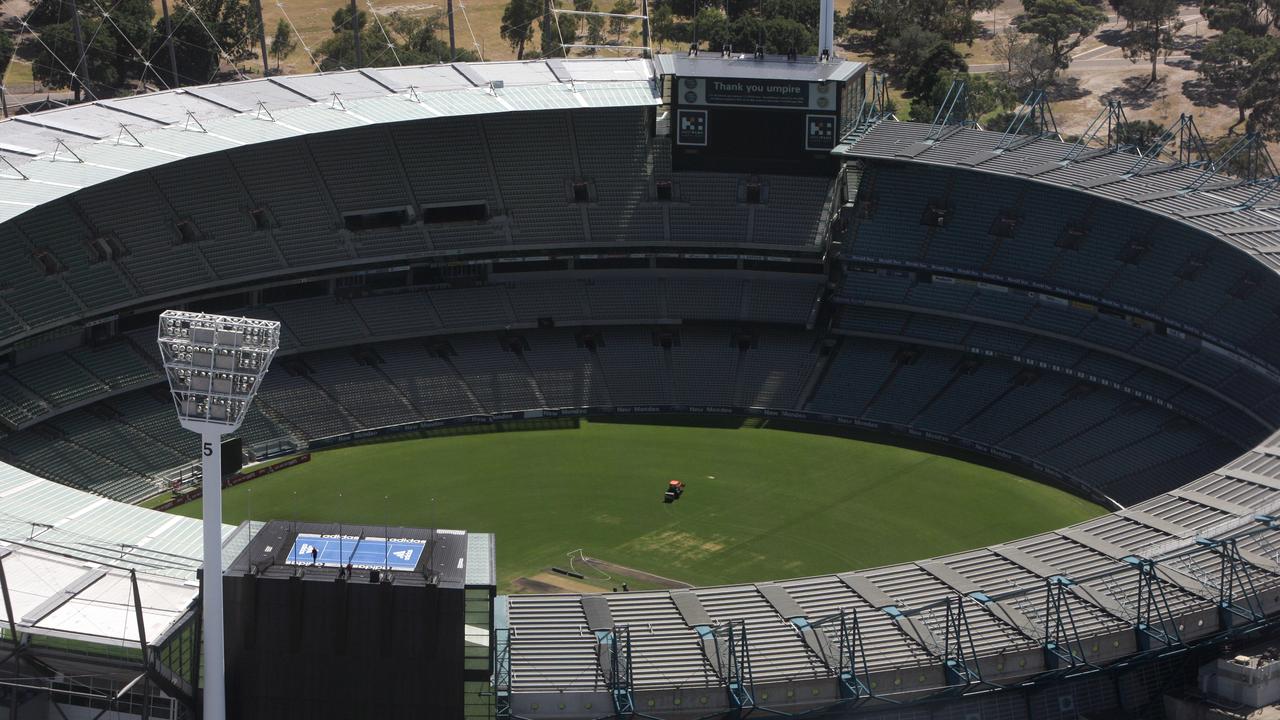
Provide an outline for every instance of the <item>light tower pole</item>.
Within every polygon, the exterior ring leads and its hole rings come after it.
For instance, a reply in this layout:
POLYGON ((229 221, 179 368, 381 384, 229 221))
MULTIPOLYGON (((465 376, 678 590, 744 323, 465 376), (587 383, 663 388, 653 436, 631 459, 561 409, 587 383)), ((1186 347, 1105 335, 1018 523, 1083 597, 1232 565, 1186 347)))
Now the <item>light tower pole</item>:
POLYGON ((834 50, 834 20, 835 8, 834 0, 820 0, 819 39, 819 58, 833 59, 834 50))
POLYGON ((203 507, 203 582, 202 599, 204 666, 203 720, 226 720, 223 614, 221 511, 221 435, 235 431, 240 425, 279 345, 280 322, 166 310, 160 317, 157 339, 181 426, 201 435, 203 507))

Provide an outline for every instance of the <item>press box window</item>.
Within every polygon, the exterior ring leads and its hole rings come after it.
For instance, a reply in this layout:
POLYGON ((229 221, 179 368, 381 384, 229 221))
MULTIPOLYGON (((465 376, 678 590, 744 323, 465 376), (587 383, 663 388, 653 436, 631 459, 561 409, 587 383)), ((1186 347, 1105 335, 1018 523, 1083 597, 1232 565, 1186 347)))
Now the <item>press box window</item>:
POLYGON ((484 222, 488 217, 487 202, 470 202, 468 203, 457 203, 427 206, 422 206, 423 223, 432 224, 462 222, 484 222))
POLYGON ((343 218, 345 229, 354 232, 360 232, 403 227, 411 222, 411 216, 406 208, 393 209, 344 214, 343 218))

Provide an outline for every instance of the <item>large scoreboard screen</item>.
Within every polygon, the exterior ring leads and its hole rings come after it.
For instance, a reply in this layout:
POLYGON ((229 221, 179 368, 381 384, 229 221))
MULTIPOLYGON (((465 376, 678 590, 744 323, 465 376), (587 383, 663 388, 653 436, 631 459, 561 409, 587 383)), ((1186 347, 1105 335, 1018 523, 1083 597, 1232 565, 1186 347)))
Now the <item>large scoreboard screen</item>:
POLYGON ((688 78, 681 79, 681 101, 693 105, 795 108, 832 112, 836 110, 835 99, 837 84, 825 81, 810 81, 727 78, 688 78))
POLYGON ((790 174, 831 174, 833 161, 829 153, 837 145, 842 116, 853 103, 851 97, 862 97, 862 66, 855 63, 824 63, 777 59, 761 59, 676 57, 672 62, 674 73, 668 78, 672 110, 673 166, 683 170, 720 170, 790 174))

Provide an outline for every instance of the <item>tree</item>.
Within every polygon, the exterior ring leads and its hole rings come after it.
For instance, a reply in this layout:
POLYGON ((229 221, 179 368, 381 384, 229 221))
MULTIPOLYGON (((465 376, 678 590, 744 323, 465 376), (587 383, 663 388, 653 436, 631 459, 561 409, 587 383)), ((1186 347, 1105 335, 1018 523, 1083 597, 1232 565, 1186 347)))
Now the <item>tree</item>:
POLYGON ((0 84, 3 84, 3 79, 6 73, 8 65, 14 53, 15 44, 10 36, 4 32, 0 32, 0 84))
POLYGON ((774 17, 764 22, 765 52, 780 54, 785 54, 794 48, 799 54, 817 55, 817 38, 812 29, 793 19, 782 17, 774 17))
POLYGON ((1026 93, 1031 90, 1048 86, 1053 80, 1059 69, 1049 47, 1038 38, 1021 34, 1015 27, 1009 26, 994 38, 992 46, 994 55, 1006 63, 1006 84, 1019 93, 1026 93))
MULTIPOLYGON (((145 81, 155 81, 155 76, 146 66, 147 58, 142 57, 146 52, 151 40, 155 10, 151 0, 122 0, 114 3, 109 7, 110 19, 102 32, 109 32, 117 36, 117 43, 120 54, 113 59, 116 72, 123 81, 134 78, 139 78, 145 81)), ((93 3, 93 11, 100 11, 106 4, 93 3)))
MULTIPOLYGON (((564 46, 577 44, 582 36, 585 23, 585 16, 576 14, 557 14, 557 20, 559 27, 558 35, 564 46)), ((595 10, 593 0, 572 0, 572 10, 579 12, 590 12, 595 10)), ((566 47, 562 47, 563 52, 566 56, 571 50, 566 47)))
POLYGON ((815 28, 819 25, 820 18, 819 3, 795 2, 791 0, 761 0, 757 14, 766 21, 776 18, 784 18, 798 22, 808 27, 815 28))
POLYGON ((652 40, 655 45, 660 47, 668 41, 674 40, 675 21, 673 11, 670 5, 666 3, 662 3, 652 10, 650 16, 650 24, 652 40))
MULTIPOLYGON (((246 0, 179 0, 172 11, 173 42, 180 77, 185 84, 200 84, 210 82, 218 73, 224 54, 227 61, 236 62, 253 56, 251 29, 256 27, 256 20, 246 0)), ((165 26, 160 19, 152 36, 151 57, 161 57, 166 36, 165 26)))
POLYGON ((551 2, 548 0, 543 3, 538 19, 540 34, 540 57, 548 58, 553 57, 566 57, 568 50, 567 45, 573 44, 576 38, 575 34, 576 20, 573 15, 563 15, 551 11, 551 2))
MULTIPOLYGON (((83 67, 78 67, 79 50, 71 21, 43 26, 39 33, 40 44, 28 40, 28 47, 34 47, 31 70, 33 78, 47 87, 58 88, 72 87, 78 101, 84 86, 95 84, 110 87, 119 84, 120 78, 111 60, 117 51, 114 34, 108 33, 91 44, 86 43, 83 67), (75 79, 80 74, 80 83, 75 79)), ((87 37, 100 30, 103 23, 100 19, 86 18, 81 21, 82 36, 87 37)))
MULTIPOLYGON (((906 85, 908 76, 918 71, 929 54, 940 45, 950 43, 939 34, 916 25, 908 25, 902 29, 896 37, 891 38, 885 49, 886 57, 883 63, 892 76, 898 78, 906 85)), ((924 86, 925 90, 933 85, 931 81, 924 86)))
POLYGON ((282 18, 278 21, 270 46, 270 52, 276 63, 277 73, 280 69, 282 61, 295 51, 297 47, 297 42, 294 37, 287 21, 282 18))
POLYGON ((940 40, 926 50, 919 64, 911 68, 903 78, 903 86, 914 97, 922 96, 938 85, 942 74, 947 71, 965 73, 968 67, 963 57, 949 41, 940 40))
POLYGON ((362 58, 357 62, 353 32, 353 18, 350 8, 346 5, 341 5, 331 16, 332 35, 319 44, 317 48, 321 69, 326 72, 341 69, 348 69, 377 64, 376 56, 370 55, 376 48, 385 48, 387 43, 370 18, 369 13, 363 10, 357 10, 354 19, 355 26, 360 36, 362 58))
POLYGON ((1253 103, 1253 109, 1249 117, 1247 128, 1249 132, 1257 133, 1261 138, 1269 142, 1275 142, 1280 141, 1280 100, 1274 91, 1253 103))
POLYGON ((881 55, 885 47, 895 38, 899 36, 910 26, 914 25, 925 31, 935 33, 954 42, 971 42, 978 34, 980 27, 973 17, 974 11, 990 9, 996 4, 988 0, 853 0, 847 19, 851 27, 870 30, 874 33, 873 44, 877 55, 881 55))
MULTIPOLYGON (((121 0, 112 5, 109 20, 100 4, 79 5, 79 17, 85 52, 85 81, 101 87, 118 88, 148 72, 143 55, 149 46, 149 37, 154 10, 148 0, 121 0)), ((63 0, 41 0, 34 5, 28 21, 42 39, 48 33, 53 42, 46 40, 42 45, 34 40, 28 41, 27 46, 33 57, 33 77, 49 86, 64 87, 72 83, 72 72, 77 69, 79 51, 74 35, 70 3, 63 0)))
POLYGON ((757 45, 764 46, 765 42, 765 20, 757 15, 747 15, 736 19, 728 24, 728 43, 737 50, 746 51, 753 50, 757 45))
MULTIPOLYGON (((597 46, 605 44, 606 39, 605 34, 606 18, 602 16, 597 15, 588 17, 586 22, 587 28, 586 36, 587 40, 587 44, 597 46)), ((595 54, 594 47, 590 52, 595 54)))
POLYGON ((1006 63, 1006 74, 1012 76, 1014 72, 1014 63, 1022 47, 1034 41, 1030 39, 1025 39, 1015 26, 1011 25, 1003 28, 992 40, 992 52, 995 57, 1006 63))
POLYGON ((1247 133, 1256 133, 1266 140, 1272 142, 1280 141, 1280 94, 1275 89, 1280 86, 1280 40, 1274 37, 1266 37, 1266 45, 1252 65, 1250 82, 1243 88, 1238 102, 1251 108, 1245 127, 1247 133))
POLYGON ((692 18, 696 16, 702 3, 698 0, 660 0, 665 4, 669 4, 675 16, 687 18, 692 18))
POLYGON ((500 27, 500 36, 508 42, 517 55, 517 59, 524 59, 526 45, 533 36, 533 23, 541 18, 543 9, 541 0, 509 0, 502 16, 500 27))
POLYGON ((1114 130, 1114 143, 1122 145, 1131 145, 1144 151, 1152 145, 1156 140, 1162 136, 1166 128, 1151 120, 1136 120, 1118 124, 1114 130))
MULTIPOLYGON (((630 28, 631 21, 622 17, 610 17, 608 20, 609 32, 615 36, 615 42, 620 45, 622 44, 622 37, 630 28)), ((634 0, 616 0, 610 11, 613 15, 630 15, 636 12, 639 8, 634 0)))
POLYGON ((1185 24, 1179 19, 1179 0, 1111 0, 1112 7, 1126 22, 1126 32, 1121 41, 1126 57, 1135 62, 1150 58, 1151 66, 1150 84, 1157 81, 1157 64, 1160 57, 1168 54, 1175 40, 1176 34, 1185 24))
POLYGON ((1256 147, 1246 149, 1229 159, 1225 158, 1225 154, 1243 140, 1240 135, 1229 133, 1215 138, 1205 138, 1209 156, 1220 160, 1226 159, 1226 163, 1219 164, 1217 170, 1222 174, 1248 180, 1256 180, 1260 170, 1258 152, 1266 152, 1265 148, 1256 147))
POLYGON ((1070 54, 1089 36, 1107 21, 1106 15, 1096 7, 1083 4, 1077 0, 1022 0, 1025 12, 1013 20, 1020 32, 1035 36, 1049 48, 1055 66, 1062 71, 1070 65, 1070 54))
POLYGON ((717 48, 730 42, 728 22, 724 13, 717 8, 711 7, 706 7, 698 12, 693 23, 693 41, 700 43, 705 41, 710 48, 717 48))
MULTIPOLYGON (((463 62, 478 60, 478 56, 472 51, 461 49, 452 54, 447 41, 439 37, 448 23, 444 15, 439 13, 429 16, 410 16, 396 11, 386 15, 374 15, 360 10, 358 15, 364 64, 368 66, 386 65, 394 61, 406 65, 430 64, 450 61, 452 56, 463 62)), ((327 70, 356 67, 350 10, 344 6, 333 14, 333 35, 320 44, 317 52, 321 57, 321 68, 327 70)))
POLYGON ((971 47, 976 39, 982 32, 982 25, 973 16, 978 12, 988 12, 1000 5, 1000 0, 955 0, 953 9, 950 15, 952 25, 949 32, 943 33, 956 42, 964 42, 971 47))
MULTIPOLYGON (((965 85, 965 110, 971 118, 979 118, 998 112, 1010 110, 1017 105, 1016 94, 1001 80, 990 75, 979 75, 950 71, 945 71, 938 74, 932 87, 925 93, 913 99, 910 115, 911 120, 931 123, 954 81, 963 81, 965 85)), ((1009 123, 1005 119, 1004 126, 1009 123)))
POLYGON ((1270 26, 1280 30, 1280 0, 1201 0, 1201 13, 1208 21, 1209 28, 1221 31, 1240 29, 1251 35, 1265 35, 1270 26))
POLYGON ((761 13, 761 0, 722 0, 720 4, 727 17, 733 20, 740 19, 747 16, 759 16, 761 13))
POLYGON ((1252 92, 1251 88, 1257 83, 1267 81, 1268 65, 1263 59, 1280 47, 1280 40, 1269 36, 1253 36, 1238 28, 1232 28, 1211 40, 1202 52, 1197 70, 1214 93, 1217 102, 1235 105, 1238 111, 1238 118, 1232 129, 1246 123, 1248 113, 1256 102, 1264 100, 1264 93, 1252 92))
POLYGON ((401 64, 410 65, 431 64, 447 62, 454 58, 462 62, 472 62, 480 59, 473 50, 462 49, 452 52, 446 39, 442 36, 447 30, 447 16, 442 13, 426 16, 410 16, 397 11, 384 17, 381 24, 387 34, 382 38, 384 46, 388 41, 395 46, 398 60, 401 64))

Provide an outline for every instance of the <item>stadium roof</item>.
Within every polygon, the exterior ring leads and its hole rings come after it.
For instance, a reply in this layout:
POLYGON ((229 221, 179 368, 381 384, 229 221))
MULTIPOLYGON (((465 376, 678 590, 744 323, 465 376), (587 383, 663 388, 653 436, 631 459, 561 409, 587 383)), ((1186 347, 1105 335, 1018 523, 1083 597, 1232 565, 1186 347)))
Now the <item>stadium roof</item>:
POLYGON ((577 59, 368 69, 303 76, 287 76, 173 90, 83 104, 0 120, 0 221, 8 220, 35 206, 86 187, 136 171, 186 158, 271 140, 384 123, 511 111, 647 106, 659 103, 652 63, 641 59, 577 59))
POLYGON ((1054 137, 1027 137, 958 126, 939 126, 922 123, 885 121, 877 124, 854 142, 836 148, 846 156, 927 163, 1002 174, 1073 189, 1111 200, 1127 203, 1196 227, 1253 256, 1275 270, 1280 270, 1280 187, 1274 179, 1247 181, 1224 174, 1211 164, 1172 164, 1113 149, 1083 148, 1054 137))
MULTIPOLYGON (((0 560, 14 607, 14 620, 20 632, 90 641, 101 644, 128 645, 138 641, 130 571, 136 571, 147 638, 154 639, 180 616, 197 595, 196 571, 200 564, 201 526, 199 520, 161 513, 95 496, 0 463, 0 560)), ((0 625, 7 630, 10 619, 0 602, 0 625)), ((236 529, 225 525, 223 538, 229 538, 236 529)))

